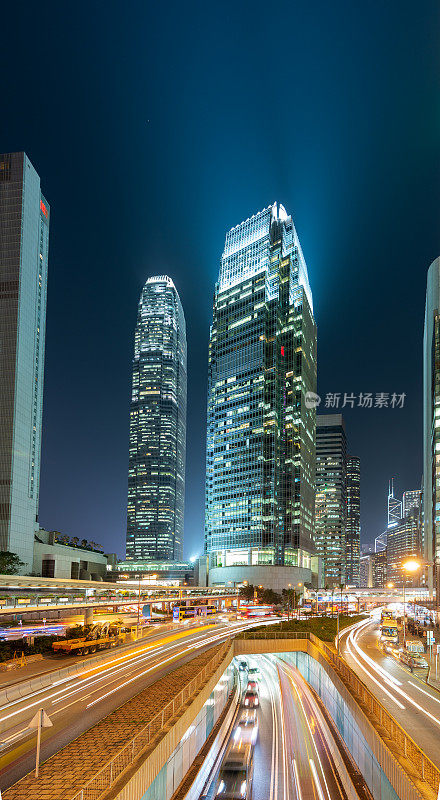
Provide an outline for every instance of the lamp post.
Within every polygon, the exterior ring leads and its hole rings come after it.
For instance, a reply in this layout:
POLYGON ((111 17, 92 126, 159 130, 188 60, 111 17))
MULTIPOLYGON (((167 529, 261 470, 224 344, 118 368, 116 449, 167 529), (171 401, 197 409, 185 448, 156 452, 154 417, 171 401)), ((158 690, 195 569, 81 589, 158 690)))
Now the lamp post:
POLYGON ((419 562, 415 560, 408 560, 402 564, 403 578, 403 645, 406 650, 406 604, 405 597, 406 575, 407 574, 416 572, 421 566, 419 562))

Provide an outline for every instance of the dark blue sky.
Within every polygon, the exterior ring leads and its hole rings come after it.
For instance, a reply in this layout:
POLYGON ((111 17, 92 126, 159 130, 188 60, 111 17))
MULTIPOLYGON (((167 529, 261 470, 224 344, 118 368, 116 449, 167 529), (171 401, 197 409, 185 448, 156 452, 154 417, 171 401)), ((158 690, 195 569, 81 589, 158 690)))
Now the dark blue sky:
POLYGON ((142 285, 150 274, 167 273, 175 280, 186 314, 189 358, 189 396, 185 549, 187 556, 202 549, 204 510, 204 459, 207 349, 213 289, 226 230, 277 199, 293 215, 308 266, 318 328, 319 392, 407 392, 404 409, 352 409, 345 415, 350 451, 362 458, 362 521, 364 541, 371 541, 385 522, 385 497, 389 477, 396 474, 398 491, 420 485, 422 435, 421 356, 426 270, 439 252, 440 10, 437 2, 280 2, 120 3, 9 3, 2 10, 0 151, 25 149, 41 176, 43 190, 51 205, 51 221, 40 521, 46 527, 97 541, 109 550, 124 554, 131 363, 137 304, 142 285))

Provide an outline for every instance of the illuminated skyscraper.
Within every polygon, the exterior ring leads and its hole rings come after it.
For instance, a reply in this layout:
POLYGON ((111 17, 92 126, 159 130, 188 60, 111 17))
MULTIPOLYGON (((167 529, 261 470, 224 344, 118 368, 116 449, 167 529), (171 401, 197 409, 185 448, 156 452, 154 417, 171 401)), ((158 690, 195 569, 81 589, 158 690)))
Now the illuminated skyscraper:
POLYGON ((346 583, 352 585, 359 586, 360 552, 360 459, 350 455, 347 459, 347 506, 346 529, 346 583))
MULTIPOLYGON (((281 205, 273 204, 231 230, 227 235, 215 292, 209 354, 205 548, 210 560, 210 577, 224 567, 293 566, 310 569, 313 546, 315 457, 315 408, 306 406, 306 392, 316 392, 316 330, 306 266, 292 219, 281 205)), ((253 576, 241 568, 236 573, 253 576)))
POLYGON ((322 414, 317 416, 316 441, 316 498, 315 543, 317 552, 323 561, 323 586, 332 587, 347 583, 347 557, 346 534, 347 508, 347 462, 345 425, 341 414, 322 414))
POLYGON ((40 178, 24 152, 0 155, 0 550, 8 550, 17 554, 25 564, 24 572, 32 571, 34 540, 39 502, 39 493, 45 338, 50 207, 40 191, 40 178))
POLYGON ((156 276, 148 279, 143 289, 138 308, 133 365, 132 398, 131 399, 126 559, 147 560, 181 560, 183 556, 184 504, 186 441, 187 367, 187 352, 185 319, 179 296, 172 280, 166 276, 156 276))
POLYGON ((424 457, 423 521, 423 539, 424 557, 428 562, 435 563, 434 585, 440 592, 440 256, 431 265, 428 271, 426 296, 423 352, 423 400, 424 420, 423 435, 424 457))

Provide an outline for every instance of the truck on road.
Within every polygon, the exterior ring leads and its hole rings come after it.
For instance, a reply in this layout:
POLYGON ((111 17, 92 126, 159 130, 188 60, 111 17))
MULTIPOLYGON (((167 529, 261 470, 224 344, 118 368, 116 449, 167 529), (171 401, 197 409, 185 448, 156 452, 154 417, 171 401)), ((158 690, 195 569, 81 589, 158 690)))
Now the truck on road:
POLYGON ((72 639, 65 639, 53 642, 52 647, 55 653, 60 653, 78 655, 86 655, 101 650, 116 647, 124 641, 125 636, 122 632, 120 623, 95 624, 88 633, 83 637, 72 639))

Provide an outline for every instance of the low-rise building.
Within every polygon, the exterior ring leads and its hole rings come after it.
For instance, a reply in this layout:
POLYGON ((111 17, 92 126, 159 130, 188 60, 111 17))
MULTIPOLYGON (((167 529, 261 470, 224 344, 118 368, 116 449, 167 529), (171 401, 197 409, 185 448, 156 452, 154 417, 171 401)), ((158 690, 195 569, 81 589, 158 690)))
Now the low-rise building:
POLYGON ((35 535, 33 563, 32 574, 36 576, 56 578, 102 580, 108 580, 108 563, 115 559, 93 548, 92 544, 82 540, 85 544, 80 544, 78 540, 72 540, 56 531, 47 531, 40 528, 35 535))

